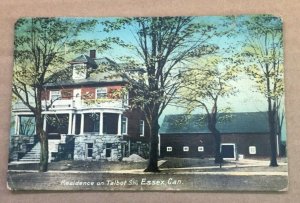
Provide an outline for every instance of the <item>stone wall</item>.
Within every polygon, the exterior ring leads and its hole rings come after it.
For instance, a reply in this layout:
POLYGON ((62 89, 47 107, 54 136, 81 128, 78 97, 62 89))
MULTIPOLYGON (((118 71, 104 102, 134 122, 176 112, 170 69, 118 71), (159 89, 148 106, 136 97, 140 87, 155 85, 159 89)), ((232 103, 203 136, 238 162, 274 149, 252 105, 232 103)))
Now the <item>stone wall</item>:
POLYGON ((117 161, 121 159, 122 155, 122 150, 121 137, 114 135, 79 135, 75 137, 74 156, 74 160, 94 160, 105 159, 111 161, 117 161), (88 144, 92 144, 92 156, 88 156, 88 144), (109 154, 106 153, 111 153, 109 157, 109 154))

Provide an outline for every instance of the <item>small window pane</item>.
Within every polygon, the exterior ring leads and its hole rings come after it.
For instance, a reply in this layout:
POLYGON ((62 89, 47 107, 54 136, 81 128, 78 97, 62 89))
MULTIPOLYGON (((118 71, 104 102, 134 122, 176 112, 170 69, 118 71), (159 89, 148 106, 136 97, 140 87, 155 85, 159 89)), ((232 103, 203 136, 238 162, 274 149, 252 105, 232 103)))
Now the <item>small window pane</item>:
POLYGON ((87 157, 89 157, 89 158, 93 156, 93 143, 88 143, 86 144, 87 148, 87 157))
POLYGON ((127 134, 127 120, 129 120, 125 117, 122 117, 122 134, 127 134))
POLYGON ((96 94, 97 98, 106 98, 107 96, 107 88, 99 88, 96 90, 96 94))
POLYGON ((105 149, 106 153, 106 157, 111 157, 111 151, 112 143, 107 143, 106 146, 106 151, 105 149))
POLYGON ((51 100, 54 101, 60 99, 61 95, 59 90, 55 90, 57 91, 51 91, 51 100))
POLYGON ((183 149, 183 151, 187 152, 188 150, 189 152, 189 147, 188 146, 184 146, 183 149))
POLYGON ((249 146, 249 154, 256 154, 256 147, 254 146, 249 146))
POLYGON ((204 151, 204 147, 202 146, 198 146, 198 150, 199 152, 203 152, 204 151))
POLYGON ((140 120, 140 136, 144 136, 144 121, 142 120, 140 120))
POLYGON ((172 147, 167 147, 167 152, 171 152, 172 151, 172 147))

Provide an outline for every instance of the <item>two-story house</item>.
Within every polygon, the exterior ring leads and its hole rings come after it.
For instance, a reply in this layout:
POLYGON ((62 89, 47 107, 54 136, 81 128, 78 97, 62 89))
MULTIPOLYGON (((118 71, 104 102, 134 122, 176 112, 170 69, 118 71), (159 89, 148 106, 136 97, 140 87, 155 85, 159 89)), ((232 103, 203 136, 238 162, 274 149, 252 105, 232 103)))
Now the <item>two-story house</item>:
MULTIPOLYGON (((147 149, 148 135, 143 115, 140 111, 129 109, 130 97, 130 93, 126 92, 125 88, 127 81, 122 77, 113 71, 113 67, 118 65, 115 62, 107 58, 96 58, 96 50, 91 50, 89 55, 81 55, 69 62, 69 67, 60 74, 65 74, 63 78, 68 78, 58 80, 54 83, 49 83, 44 86, 45 89, 42 96, 42 101, 44 108, 44 129, 47 133, 49 142, 49 161, 57 158, 57 156, 63 154, 67 158, 72 158, 75 160, 97 160, 102 159, 113 160, 117 160, 132 153, 138 153, 145 156, 147 149), (111 67, 109 71, 103 71, 103 67, 111 67)), ((23 105, 18 104, 14 106, 13 112, 15 115, 15 130, 13 138, 17 138, 18 145, 15 141, 13 146, 21 145, 24 149, 24 142, 20 141, 26 139, 26 135, 34 137, 34 128, 28 127, 28 123, 34 123, 34 115, 23 105)), ((17 149, 23 152, 22 156, 15 157, 14 159, 33 159, 29 156, 33 150, 37 151, 38 143, 36 138, 32 138, 31 141, 26 142, 33 145, 25 150, 17 149)))

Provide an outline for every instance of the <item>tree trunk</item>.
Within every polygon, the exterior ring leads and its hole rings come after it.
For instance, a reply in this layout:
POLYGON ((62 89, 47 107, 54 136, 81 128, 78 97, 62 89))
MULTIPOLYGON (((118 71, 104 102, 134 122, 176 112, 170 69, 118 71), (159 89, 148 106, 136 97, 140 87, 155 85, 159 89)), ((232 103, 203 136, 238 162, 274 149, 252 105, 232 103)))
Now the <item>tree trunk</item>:
POLYGON ((42 111, 41 96, 42 88, 37 88, 37 93, 36 110, 35 114, 36 122, 36 127, 37 135, 39 139, 41 148, 40 149, 40 160, 39 171, 42 172, 46 172, 48 169, 48 140, 46 132, 43 129, 43 118, 42 111))
POLYGON ((268 108, 268 116, 270 135, 270 146, 271 150, 270 159, 270 166, 274 167, 278 166, 277 162, 276 143, 276 126, 275 121, 276 123, 276 119, 275 115, 277 114, 276 105, 276 104, 274 101, 272 102, 271 94, 270 81, 269 67, 267 63, 266 66, 266 74, 267 84, 267 88, 268 96, 267 94, 268 108), (272 104, 273 102, 273 106, 272 104))
POLYGON ((221 135, 219 131, 216 127, 217 121, 217 115, 216 110, 217 108, 215 104, 212 111, 213 113, 207 115, 208 117, 208 128, 212 134, 214 138, 215 144, 215 163, 219 163, 217 164, 223 163, 223 157, 222 157, 220 148, 221 144, 221 135))
POLYGON ((39 171, 42 172, 46 172, 48 169, 48 140, 46 134, 43 129, 43 122, 42 115, 36 115, 36 121, 37 135, 39 139, 41 148, 40 149, 40 160, 39 171))
POLYGON ((148 165, 144 172, 157 172, 161 171, 159 170, 157 162, 158 162, 158 133, 159 129, 158 118, 151 122, 151 126, 149 126, 150 130, 150 143, 149 160, 148 165))
POLYGON ((212 132, 213 135, 215 139, 215 163, 219 163, 217 164, 223 163, 223 157, 222 157, 220 148, 221 146, 221 135, 219 131, 215 128, 212 132))
POLYGON ((271 151, 270 162, 270 166, 275 167, 277 167, 278 166, 277 161, 277 142, 276 137, 275 114, 274 110, 270 110, 268 114, 269 118, 270 136, 270 145, 271 151))

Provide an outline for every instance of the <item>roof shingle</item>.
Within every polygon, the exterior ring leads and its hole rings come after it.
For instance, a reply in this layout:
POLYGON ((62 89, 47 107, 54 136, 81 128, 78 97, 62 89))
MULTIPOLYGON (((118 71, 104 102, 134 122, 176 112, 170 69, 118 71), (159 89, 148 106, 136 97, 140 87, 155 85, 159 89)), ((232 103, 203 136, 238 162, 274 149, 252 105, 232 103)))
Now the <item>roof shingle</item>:
MULTIPOLYGON (((217 125, 217 129, 222 133, 267 133, 269 132, 267 112, 245 112, 241 113, 220 113, 218 117, 219 117, 217 125)), ((162 125, 160 129, 160 134, 165 134, 188 133, 211 133, 207 127, 206 116, 202 114, 193 114, 189 115, 185 114, 178 114, 176 115, 166 115, 163 121, 162 125)))

